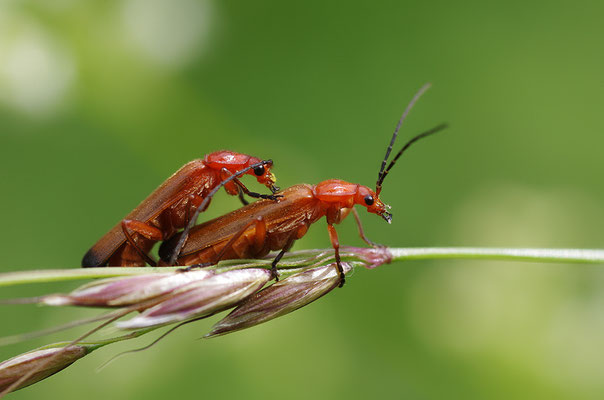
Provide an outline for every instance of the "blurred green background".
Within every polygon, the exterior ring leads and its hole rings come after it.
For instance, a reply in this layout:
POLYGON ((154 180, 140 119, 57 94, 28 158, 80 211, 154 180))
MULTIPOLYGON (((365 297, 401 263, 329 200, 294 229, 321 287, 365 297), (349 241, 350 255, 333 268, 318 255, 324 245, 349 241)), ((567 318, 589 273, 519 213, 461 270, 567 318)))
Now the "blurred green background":
MULTIPOLYGON (((50 1, 0 1, 0 138, 2 271, 48 268, 78 268, 84 251, 184 162, 222 148, 274 159, 280 187, 335 177, 372 186, 389 137, 405 105, 425 81, 435 84, 412 112, 402 132, 402 140, 444 121, 450 124, 448 131, 412 147, 386 180, 382 198, 393 207, 394 219, 390 227, 373 215, 362 215, 367 233, 374 241, 393 246, 497 246, 603 248, 604 147, 604 6, 602 2, 366 1, 328 2, 153 0, 99 1, 54 0, 50 1)), ((442 260, 391 264, 372 271, 357 270, 345 286, 303 310, 259 327, 209 341, 198 341, 216 319, 186 326, 149 351, 123 358, 96 374, 95 368, 118 351, 149 343, 150 338, 102 349, 49 380, 14 394, 12 398, 113 399, 147 398, 312 398, 508 399, 512 398, 593 399, 604 397, 604 266, 442 260)), ((85 310, 6 306, 1 309, 2 335, 34 330, 95 314, 85 310)), ((2 289, 2 297, 26 296, 73 288, 76 283, 2 289)), ((70 332, 0 349, 1 359, 55 340, 74 338, 79 332, 70 332)), ((295 245, 299 249, 330 246, 323 220, 295 245)), ((238 207, 238 201, 222 193, 213 203, 209 215, 215 216, 238 207)), ((338 228, 343 245, 360 245, 352 218, 338 228)))

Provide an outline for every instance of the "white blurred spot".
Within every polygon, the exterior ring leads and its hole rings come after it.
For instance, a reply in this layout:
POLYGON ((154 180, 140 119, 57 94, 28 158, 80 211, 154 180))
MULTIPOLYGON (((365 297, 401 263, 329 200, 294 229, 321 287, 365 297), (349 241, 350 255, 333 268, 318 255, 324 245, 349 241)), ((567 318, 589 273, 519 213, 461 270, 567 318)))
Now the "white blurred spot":
POLYGON ((148 58, 160 65, 168 67, 180 67, 191 61, 206 48, 213 14, 210 0, 126 0, 122 10, 122 18, 126 33, 130 36, 132 43, 148 58))
POLYGON ((0 100, 18 110, 33 115, 42 115, 52 113, 62 102, 75 78, 75 67, 73 59, 63 47, 47 33, 34 24, 15 18, 7 19, 0 26, 0 100))

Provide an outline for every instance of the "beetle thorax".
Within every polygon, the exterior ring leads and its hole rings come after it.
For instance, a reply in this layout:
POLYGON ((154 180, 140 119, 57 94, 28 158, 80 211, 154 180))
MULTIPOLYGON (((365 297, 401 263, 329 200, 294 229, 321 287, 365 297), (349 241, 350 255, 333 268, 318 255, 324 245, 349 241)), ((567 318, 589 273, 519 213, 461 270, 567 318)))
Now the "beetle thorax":
POLYGON ((321 182, 315 186, 313 192, 316 198, 325 203, 326 206, 339 204, 338 208, 349 208, 353 206, 356 193, 359 185, 336 179, 332 179, 321 182))
POLYGON ((236 171, 246 166, 251 156, 243 154, 229 151, 219 151, 213 153, 207 154, 204 159, 204 163, 209 167, 213 169, 218 170, 225 168, 231 171, 236 171))
POLYGON ((328 224, 337 224, 346 217, 355 203, 355 198, 357 191, 359 185, 336 179, 332 179, 321 182, 314 187, 313 192, 314 196, 319 200, 323 208, 328 224))

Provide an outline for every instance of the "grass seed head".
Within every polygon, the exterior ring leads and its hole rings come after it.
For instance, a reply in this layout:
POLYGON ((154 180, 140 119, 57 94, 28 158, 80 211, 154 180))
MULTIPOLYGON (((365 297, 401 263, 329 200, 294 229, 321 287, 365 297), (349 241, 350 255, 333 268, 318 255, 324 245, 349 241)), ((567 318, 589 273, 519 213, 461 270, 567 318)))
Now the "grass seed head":
POLYGON ((188 285, 172 293, 169 298, 154 306, 147 309, 139 315, 129 320, 116 323, 117 327, 123 329, 136 329, 145 328, 173 323, 201 317, 229 308, 239 303, 262 288, 271 278, 271 271, 261 268, 247 268, 220 273, 188 285))
POLYGON ((122 307, 136 305, 170 293, 175 290, 213 276, 213 272, 205 270, 195 270, 186 272, 154 273, 127 277, 104 279, 83 286, 66 295, 60 294, 45 296, 42 301, 45 304, 58 306, 65 305, 107 307, 122 307))
MULTIPOLYGON (((339 286, 340 280, 335 263, 329 265, 310 269, 290 276, 285 279, 274 284, 255 294, 245 301, 213 327, 211 332, 204 337, 212 337, 229 333, 254 326, 294 311, 314 301, 339 286)), ((350 264, 342 263, 345 274, 352 270, 350 264)))
POLYGON ((348 252, 352 253, 355 257, 360 258, 365 264, 365 268, 372 269, 378 267, 384 264, 388 264, 392 261, 393 255, 387 247, 370 247, 366 248, 352 247, 342 247, 343 252, 348 252))
POLYGON ((22 354, 0 363, 0 392, 8 388, 23 377, 35 370, 35 372, 12 390, 16 390, 28 386, 44 379, 58 372, 67 367, 90 352, 86 346, 76 345, 71 346, 45 347, 22 354))

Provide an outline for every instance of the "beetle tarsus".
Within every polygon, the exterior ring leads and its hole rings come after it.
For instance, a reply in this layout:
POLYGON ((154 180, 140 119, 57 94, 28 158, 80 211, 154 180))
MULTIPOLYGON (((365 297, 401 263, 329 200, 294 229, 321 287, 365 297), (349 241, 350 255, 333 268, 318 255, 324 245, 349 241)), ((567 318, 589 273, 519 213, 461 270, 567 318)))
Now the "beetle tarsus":
POLYGON ((279 282, 279 276, 278 271, 276 265, 271 267, 271 272, 272 278, 276 279, 275 280, 275 282, 279 282))
POLYGON ((205 268, 211 266, 215 264, 211 263, 207 262, 209 263, 203 263, 191 265, 183 268, 179 268, 178 267, 177 272, 183 273, 181 272, 188 272, 197 269, 205 268))
POLYGON ((276 194, 268 195, 262 194, 254 192, 248 192, 247 195, 254 198, 266 199, 275 201, 282 197, 284 196, 282 195, 274 195, 276 194))

